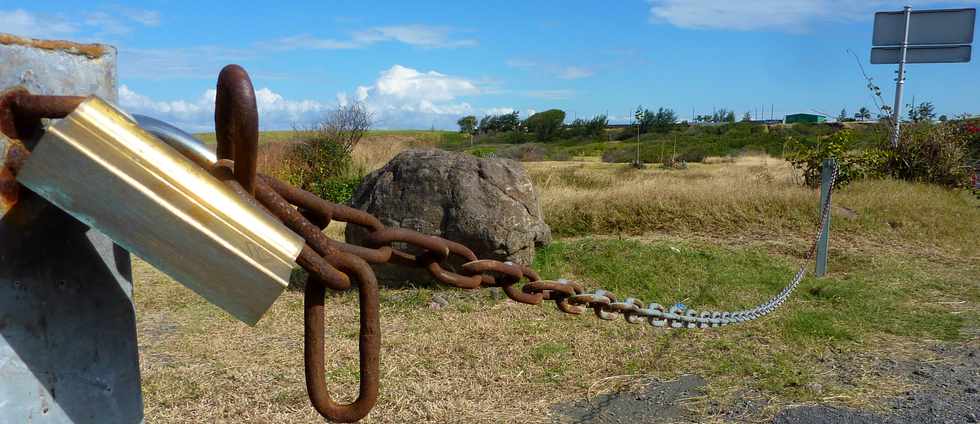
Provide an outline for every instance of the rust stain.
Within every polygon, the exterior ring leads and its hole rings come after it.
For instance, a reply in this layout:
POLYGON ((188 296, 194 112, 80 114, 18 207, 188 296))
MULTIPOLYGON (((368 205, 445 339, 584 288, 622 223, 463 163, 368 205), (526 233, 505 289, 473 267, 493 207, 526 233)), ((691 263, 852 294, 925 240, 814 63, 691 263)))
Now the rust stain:
POLYGON ((43 40, 19 37, 9 34, 0 33, 0 44, 7 45, 18 45, 46 50, 63 51, 67 53, 86 56, 92 59, 97 59, 103 56, 107 53, 108 47, 101 44, 83 44, 61 40, 43 40))
POLYGON ((3 144, 4 148, 0 157, 0 217, 11 209, 18 202, 20 191, 20 186, 16 180, 16 174, 27 159, 29 152, 23 144, 16 140, 7 139, 3 144))

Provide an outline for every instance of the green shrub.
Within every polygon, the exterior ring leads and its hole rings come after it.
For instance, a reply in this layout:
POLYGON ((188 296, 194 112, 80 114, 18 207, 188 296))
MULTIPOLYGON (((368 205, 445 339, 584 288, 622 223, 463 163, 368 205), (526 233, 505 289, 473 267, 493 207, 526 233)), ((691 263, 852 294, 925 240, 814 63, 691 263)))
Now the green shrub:
POLYGON ((356 103, 348 106, 342 106, 328 113, 322 121, 309 128, 294 130, 293 138, 295 142, 290 146, 285 158, 286 166, 282 173, 286 180, 291 184, 325 199, 338 203, 347 203, 359 184, 365 172, 354 164, 352 157, 353 149, 370 127, 372 117, 362 105, 356 103))
POLYGON ((318 181, 313 183, 310 191, 322 198, 335 203, 345 204, 349 203, 353 195, 363 180, 362 176, 340 176, 318 181))
POLYGON ((676 156, 675 158, 677 161, 690 162, 703 162, 708 155, 706 151, 703 147, 699 146, 695 146, 685 150, 676 156))
POLYGON ((490 157, 496 155, 497 149, 496 147, 484 146, 480 146, 482 147, 477 147, 473 149, 468 150, 469 153, 475 156, 483 158, 490 157))
POLYGON ((867 177, 882 176, 882 167, 887 158, 888 153, 882 150, 873 148, 862 150, 856 150, 853 132, 845 129, 831 135, 813 145, 795 144, 796 150, 787 157, 794 167, 802 171, 805 184, 812 187, 818 187, 821 181, 822 164, 826 159, 835 158, 838 168, 838 175, 835 186, 843 186, 854 180, 867 177))
POLYGON ((966 185, 972 172, 970 162, 970 144, 976 142, 968 126, 951 123, 933 124, 925 122, 905 127, 898 146, 890 151, 882 171, 896 178, 910 181, 931 183, 953 188, 966 185))
POLYGON ((545 159, 546 155, 546 151, 542 146, 532 143, 506 147, 498 151, 497 155, 500 157, 512 159, 520 161, 540 161, 545 159))

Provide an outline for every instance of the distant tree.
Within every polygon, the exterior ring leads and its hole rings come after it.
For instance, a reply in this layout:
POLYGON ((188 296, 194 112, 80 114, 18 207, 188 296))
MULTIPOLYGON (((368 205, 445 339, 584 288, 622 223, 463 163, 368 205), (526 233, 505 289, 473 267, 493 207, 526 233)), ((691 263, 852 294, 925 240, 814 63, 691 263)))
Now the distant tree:
POLYGON ((917 106, 918 121, 931 122, 936 117, 934 105, 930 102, 923 102, 917 106))
POLYGON ((724 122, 732 123, 736 122, 735 112, 733 111, 728 111, 728 112, 724 119, 724 122))
POLYGON ((478 122, 475 116, 470 115, 460 118, 457 122, 461 133, 470 134, 474 133, 477 126, 478 122))
POLYGON ((521 128, 521 121, 519 118, 519 112, 513 110, 513 112, 501 115, 485 115, 479 122, 478 132, 485 134, 491 133, 515 131, 521 128))
POLYGON ((652 121, 650 124, 651 129, 656 132, 665 133, 670 131, 677 122, 677 117, 675 112, 669 108, 659 107, 656 113, 651 113, 650 111, 646 111, 646 116, 652 116, 652 118, 646 118, 652 121))
POLYGON ((645 133, 649 132, 653 125, 653 121, 656 115, 647 109, 645 109, 642 105, 638 105, 634 113, 633 117, 636 122, 635 124, 639 128, 638 133, 645 133))
POLYGON ((490 132, 491 122, 495 116, 489 115, 485 115, 480 119, 478 127, 478 132, 485 134, 490 132))
POLYGON ((748 112, 745 112, 742 118, 742 122, 750 122, 752 119, 751 113, 747 111, 748 112))
POLYGON ((843 108, 837 118, 838 123, 839 122, 844 122, 848 120, 848 115, 846 109, 847 108, 843 108))
POLYGON ((586 123, 587 135, 591 137, 599 137, 604 135, 608 124, 608 117, 605 115, 597 115, 590 120, 586 123))
POLYGON ((527 119, 526 124, 529 131, 535 134, 536 138, 540 141, 549 141, 557 137, 563 125, 565 117, 565 112, 558 109, 552 109, 536 113, 527 119))
POLYGON ((498 116, 498 122, 499 130, 503 132, 512 131, 517 131, 520 125, 519 111, 512 111, 514 112, 498 116))
POLYGON ((944 115, 940 115, 938 119, 941 122, 947 122, 948 120, 948 119, 947 115, 943 114, 944 115))
POLYGON ((869 110, 865 107, 861 107, 858 112, 855 113, 855 119, 865 121, 871 119, 871 114, 869 110))

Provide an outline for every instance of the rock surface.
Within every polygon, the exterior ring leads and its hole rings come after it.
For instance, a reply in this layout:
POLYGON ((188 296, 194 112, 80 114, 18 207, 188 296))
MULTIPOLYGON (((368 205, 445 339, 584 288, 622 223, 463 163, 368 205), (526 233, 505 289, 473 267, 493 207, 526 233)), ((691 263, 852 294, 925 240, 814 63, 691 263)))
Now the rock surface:
MULTIPOLYGON (((480 259, 493 259, 528 264, 532 261, 536 247, 550 242, 550 228, 544 223, 542 213, 529 176, 519 163, 508 159, 485 159, 466 154, 434 150, 409 150, 399 154, 384 167, 368 175, 353 197, 352 206, 376 215, 385 226, 406 228, 456 241, 470 248, 480 259)), ((374 266, 380 281, 388 285, 429 283, 433 281, 425 271, 391 266, 374 266)), ((367 232, 358 226, 348 224, 345 237, 349 243, 361 244, 367 232)), ((456 268, 465 261, 455 257, 450 263, 456 268)))

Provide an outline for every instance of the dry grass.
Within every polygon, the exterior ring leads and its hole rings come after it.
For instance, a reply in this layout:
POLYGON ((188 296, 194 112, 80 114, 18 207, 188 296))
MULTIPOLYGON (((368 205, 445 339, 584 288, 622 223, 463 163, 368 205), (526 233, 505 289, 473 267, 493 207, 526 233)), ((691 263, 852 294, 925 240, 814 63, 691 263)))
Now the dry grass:
MULTIPOLYGON (((364 172, 369 172, 381 167, 402 151, 411 148, 432 148, 436 145, 437 141, 425 139, 416 139, 409 135, 380 133, 374 132, 369 134, 356 145, 352 155, 356 168, 364 172)), ((279 134, 271 141, 260 144, 258 152, 258 172, 284 179, 288 168, 289 149, 292 145, 292 141, 279 134)))
POLYGON ((353 153, 353 159, 359 166, 368 171, 372 171, 382 167, 396 155, 401 152, 410 148, 433 148, 438 144, 436 140, 417 139, 406 135, 400 135, 372 134, 363 139, 356 147, 353 153))
MULTIPOLYGON (((633 169, 624 165, 581 162, 543 162, 525 164, 534 181, 548 223, 556 233, 568 236, 603 235, 637 235, 659 233, 735 238, 808 237, 817 222, 817 191, 800 186, 798 176, 787 162, 769 157, 739 157, 732 163, 710 164, 691 164, 688 170, 633 169)), ((927 249, 947 250, 955 256, 976 257, 980 254, 980 238, 976 237, 976 223, 980 221, 980 209, 956 192, 929 185, 887 180, 857 181, 835 195, 834 227, 841 240, 868 239, 878 243, 902 242, 920 244, 927 249)))

